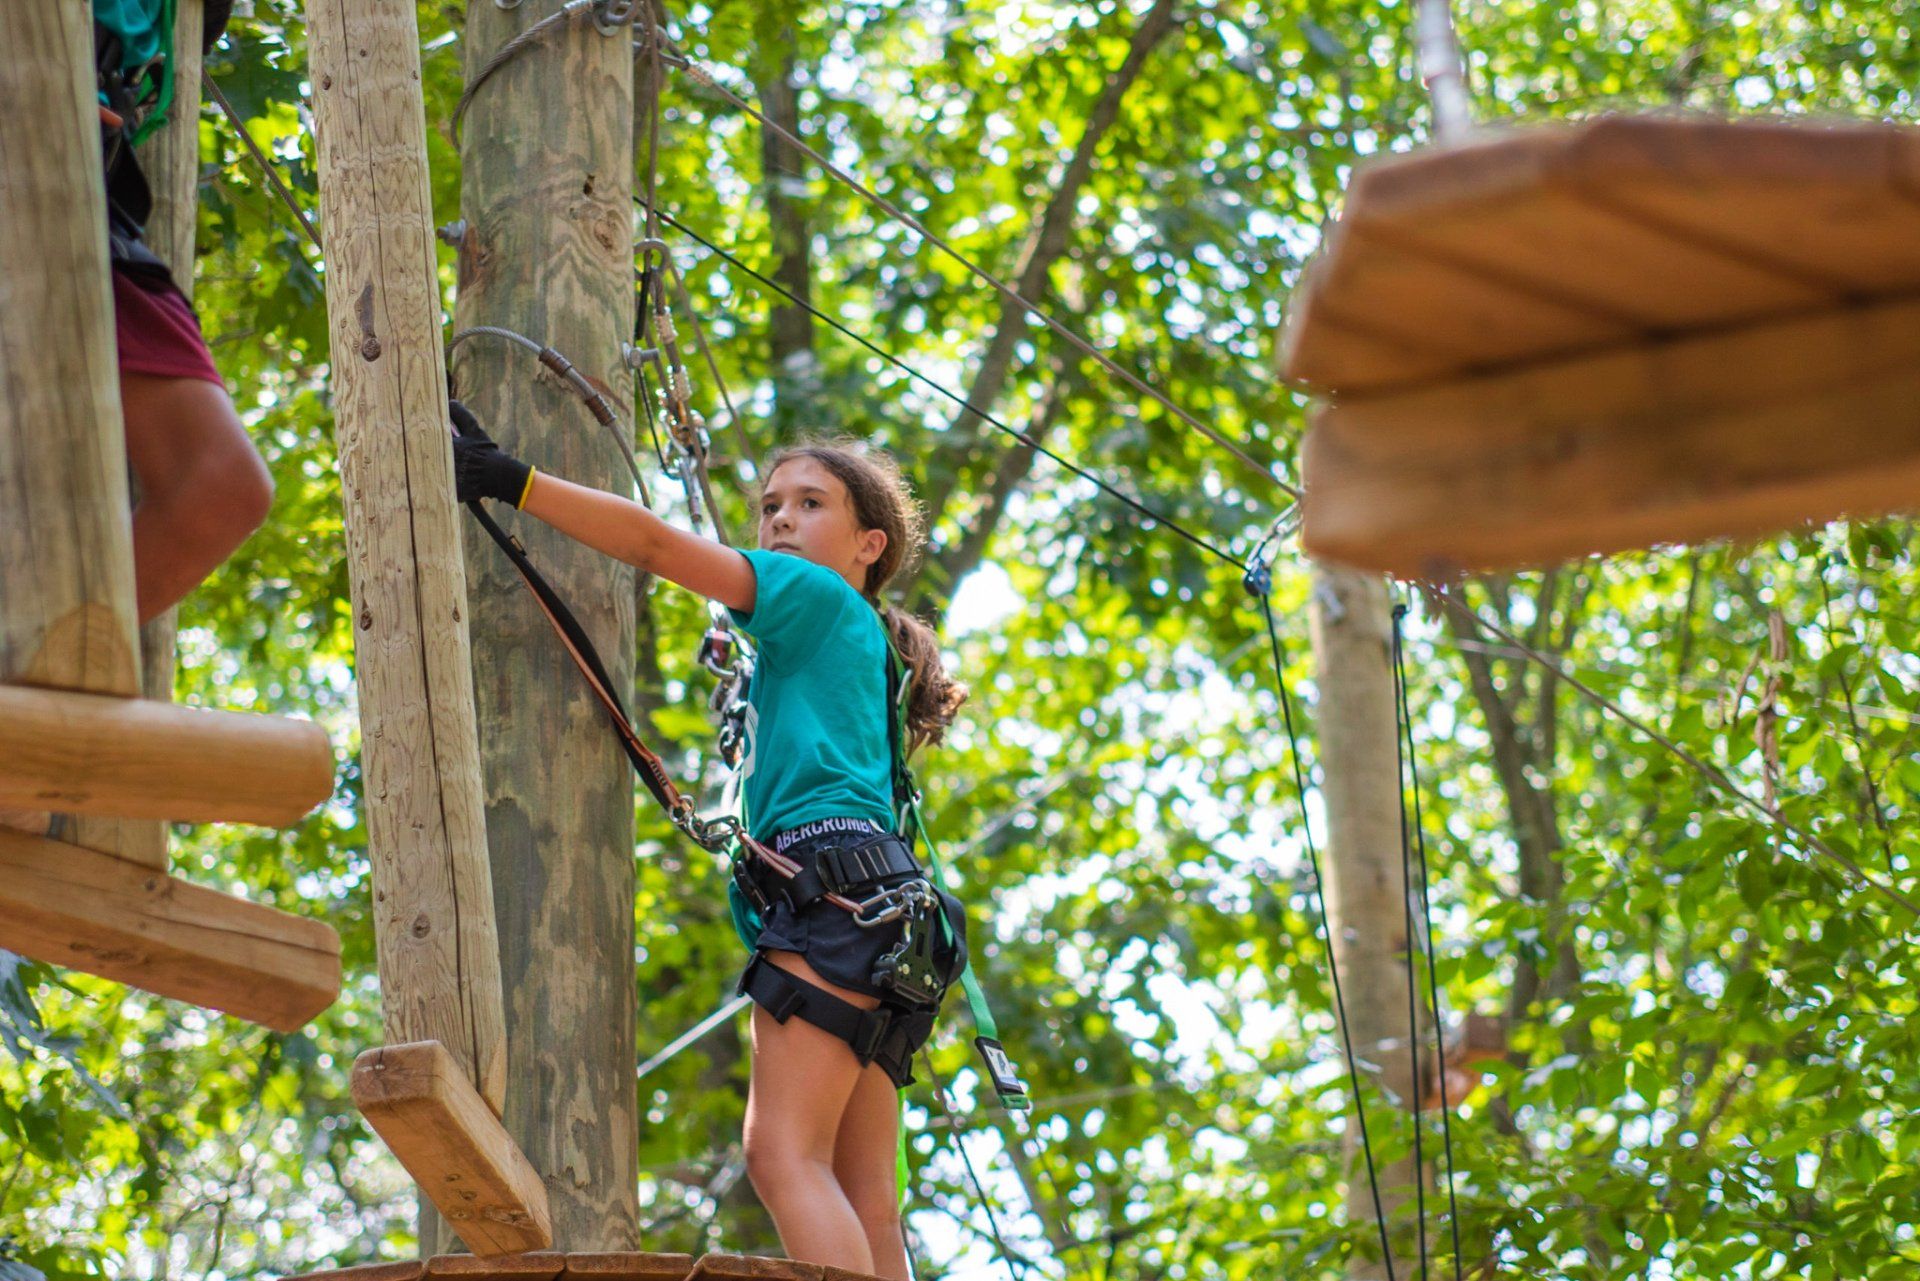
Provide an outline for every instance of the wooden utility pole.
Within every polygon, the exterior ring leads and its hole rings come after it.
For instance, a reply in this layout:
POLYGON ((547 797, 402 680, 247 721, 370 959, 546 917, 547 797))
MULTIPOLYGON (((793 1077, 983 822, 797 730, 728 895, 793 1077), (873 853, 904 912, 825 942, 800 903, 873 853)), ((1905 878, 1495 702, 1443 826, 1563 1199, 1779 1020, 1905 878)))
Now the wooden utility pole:
MULTIPOLYGON (((514 571, 485 537, 470 529, 467 547, 490 844, 508 995, 511 1059, 505 1120, 547 1185, 557 1250, 632 1250, 637 1234, 637 1131, 633 973, 634 789, 630 768, 599 709, 514 571)), ((461 124, 463 236, 455 330, 490 324, 520 332, 561 352, 621 407, 619 430, 631 440, 633 412, 621 347, 634 333, 633 27, 623 22, 602 30, 599 11, 585 6, 503 62, 479 85, 461 124)), ((458 392, 504 447, 555 476, 624 492, 630 482, 613 441, 565 387, 518 345, 483 336, 461 341, 452 360, 458 392)), ((634 570, 502 509, 498 514, 574 609, 621 691, 631 685, 634 647, 634 570)), ((558 0, 468 4, 464 43, 469 81, 511 38, 563 8, 558 0)))
POLYGON ((485 834, 465 605, 466 594, 451 462, 415 11, 412 0, 312 0, 308 12, 331 353, 362 724, 364 796, 374 874, 375 919, 386 1033, 390 1042, 440 1041, 496 1115, 505 1094, 504 1017, 485 834))
MULTIPOLYGON (((1414 1072, 1408 1012, 1410 942, 1405 926, 1395 699, 1391 658, 1391 607, 1388 579, 1317 562, 1313 568, 1311 623, 1319 695, 1317 717, 1328 833, 1326 914, 1335 959, 1342 979, 1348 1031, 1363 1081, 1376 1086, 1361 1102, 1373 1109, 1368 1118, 1376 1142, 1391 1119, 1377 1108, 1382 1097, 1395 1100, 1417 1119, 1418 1090, 1414 1072)), ((1372 1220, 1374 1205, 1355 1126, 1350 1126, 1347 1208, 1353 1220, 1372 1220)), ((1376 1168, 1383 1211, 1390 1220, 1409 1194, 1417 1171, 1411 1159, 1376 1168)), ((1385 1268, 1369 1264, 1349 1274, 1355 1279, 1385 1277, 1385 1268)), ((1408 1260, 1400 1258, 1394 1275, 1406 1277, 1408 1260)))

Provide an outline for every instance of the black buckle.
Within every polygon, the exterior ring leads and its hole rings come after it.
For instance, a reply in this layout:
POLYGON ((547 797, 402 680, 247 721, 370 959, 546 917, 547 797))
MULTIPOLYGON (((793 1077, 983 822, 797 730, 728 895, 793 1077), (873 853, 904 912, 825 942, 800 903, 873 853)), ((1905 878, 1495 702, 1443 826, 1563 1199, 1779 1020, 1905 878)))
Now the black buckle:
POLYGON ((997 1039, 978 1035, 974 1042, 986 1065, 989 1076, 1003 1105, 1011 1111, 1028 1111, 1032 1105, 1026 1084, 1018 1077, 1016 1065, 997 1039))
POLYGON ((752 907, 764 917, 772 909, 773 901, 762 889, 754 872, 758 860, 748 851, 742 849, 734 854, 731 865, 731 872, 734 882, 752 907))
POLYGON ((852 1037, 848 1039, 850 1047, 863 1065, 875 1057, 890 1028, 893 1017, 892 1012, 881 1006, 863 1013, 852 1037))

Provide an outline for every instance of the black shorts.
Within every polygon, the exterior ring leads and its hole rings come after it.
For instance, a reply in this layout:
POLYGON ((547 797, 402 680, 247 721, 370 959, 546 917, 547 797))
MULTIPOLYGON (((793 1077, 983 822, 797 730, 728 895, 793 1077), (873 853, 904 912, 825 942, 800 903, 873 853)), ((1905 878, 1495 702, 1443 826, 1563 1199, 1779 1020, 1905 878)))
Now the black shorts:
MULTIPOLYGON (((868 928, 855 923, 853 914, 825 899, 819 899, 797 912, 783 900, 777 900, 763 915, 763 929, 755 949, 760 952, 784 951, 798 954, 827 982, 861 994, 883 999, 889 995, 872 981, 875 963, 900 943, 907 925, 900 919, 868 928)), ((967 956, 965 911, 957 899, 939 890, 939 896, 952 933, 937 940, 937 960, 944 972, 956 980, 967 956)), ((805 866, 815 863, 821 850, 866 839, 879 829, 829 831, 782 844, 778 836, 767 843, 805 866)))

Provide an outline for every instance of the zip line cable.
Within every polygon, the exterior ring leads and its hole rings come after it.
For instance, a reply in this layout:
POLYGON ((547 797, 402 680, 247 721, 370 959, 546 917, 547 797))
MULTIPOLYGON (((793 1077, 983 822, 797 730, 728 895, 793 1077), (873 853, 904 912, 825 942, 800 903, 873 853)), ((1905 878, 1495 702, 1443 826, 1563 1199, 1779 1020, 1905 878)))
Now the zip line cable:
POLYGON ((953 1111, 944 1082, 935 1068, 929 1051, 924 1046, 921 1051, 923 1064, 929 1075, 935 1097, 947 1119, 953 1139, 953 1147, 958 1153, 978 1197, 987 1221, 991 1238, 1014 1281, 1022 1281, 1027 1271, 1037 1265, 1006 1244, 990 1199, 964 1143, 964 1136, 953 1111))
POLYGON ((325 253, 319 233, 304 210, 300 207, 274 165, 250 134, 236 109, 215 80, 203 67, 202 82, 229 120, 238 136, 311 243, 324 262, 325 253))
POLYGON ((745 274, 898 369, 923 386, 967 409, 995 428, 1028 446, 1154 523, 1161 524, 1195 546, 1244 572, 1248 564, 1221 547, 1116 487, 1093 472, 1044 445, 1027 432, 1011 426, 816 307, 663 211, 659 216, 666 223, 745 274))
MULTIPOLYGON (((1441 1104, 1442 1133, 1447 1173, 1448 1214, 1453 1247, 1454 1281, 1463 1281, 1460 1232, 1445 1055, 1445 1040, 1441 1016, 1430 886, 1430 865, 1424 835, 1422 798, 1405 667, 1402 623, 1409 607, 1396 601, 1392 615, 1392 651, 1396 700, 1396 756, 1404 750, 1404 762, 1412 799, 1411 827, 1420 870, 1418 889, 1424 924, 1430 1010, 1436 1049, 1435 1069, 1441 1104)), ((1403 891, 1406 875, 1407 791, 1402 792, 1401 812, 1403 840, 1403 891)), ((1409 919, 1409 993, 1411 1001, 1416 983, 1413 965, 1412 923, 1409 919)), ((1427 1265, 1423 1212, 1421 1249, 1423 1276, 1427 1265)), ((1424 1174, 1416 1156, 1416 1179, 1424 1189, 1424 1174)), ((1417 1105, 1414 1112, 1416 1139, 1420 1131, 1420 1111, 1417 1105)))
POLYGON ((975 263, 915 217, 896 206, 831 161, 791 131, 776 123, 720 82, 680 46, 662 33, 660 39, 672 56, 662 60, 683 70, 694 80, 712 90, 771 132, 812 159, 822 169, 891 219, 911 229, 975 277, 1052 330, 1107 371, 1231 454, 1234 458, 1297 502, 1301 491, 1255 459, 1239 445, 1176 403, 1168 395, 1125 368, 995 275, 975 263))
MULTIPOLYGON (((1407 760, 1401 730, 1400 618, 1404 608, 1396 603, 1393 614, 1392 654, 1394 662, 1396 784, 1401 851, 1403 934, 1406 942, 1408 1050, 1416 1232, 1420 1279, 1427 1281, 1429 1268, 1426 1222, 1426 1184, 1422 1111, 1424 1093, 1421 1081, 1425 1043, 1419 1029, 1419 989, 1417 960, 1419 953, 1414 934, 1410 819, 1405 784, 1407 760)), ((1436 1066, 1444 1076, 1444 1053, 1436 1066)), ((1428 969, 1432 974, 1432 957, 1428 956, 1428 969)))
POLYGON ((1326 941, 1328 966, 1338 1027, 1344 1051, 1384 1265, 1388 1281, 1396 1281, 1392 1253, 1357 1062, 1342 991, 1331 922, 1327 912, 1325 884, 1308 810, 1308 792, 1285 672, 1285 660, 1270 600, 1271 578, 1268 566, 1260 562, 1248 571, 1243 586, 1256 599, 1266 629, 1296 789, 1300 803, 1303 840, 1309 858, 1322 931, 1326 941))

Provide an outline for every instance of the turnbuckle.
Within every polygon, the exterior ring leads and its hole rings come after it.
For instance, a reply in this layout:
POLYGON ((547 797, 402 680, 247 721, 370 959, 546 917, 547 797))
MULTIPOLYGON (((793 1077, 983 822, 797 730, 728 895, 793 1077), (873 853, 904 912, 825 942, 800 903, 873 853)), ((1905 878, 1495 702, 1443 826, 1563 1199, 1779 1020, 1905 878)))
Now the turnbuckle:
POLYGON ((916 916, 935 905, 935 900, 928 882, 923 878, 918 878, 879 892, 858 904, 852 915, 855 924, 863 928, 874 928, 897 920, 904 916, 916 916))

